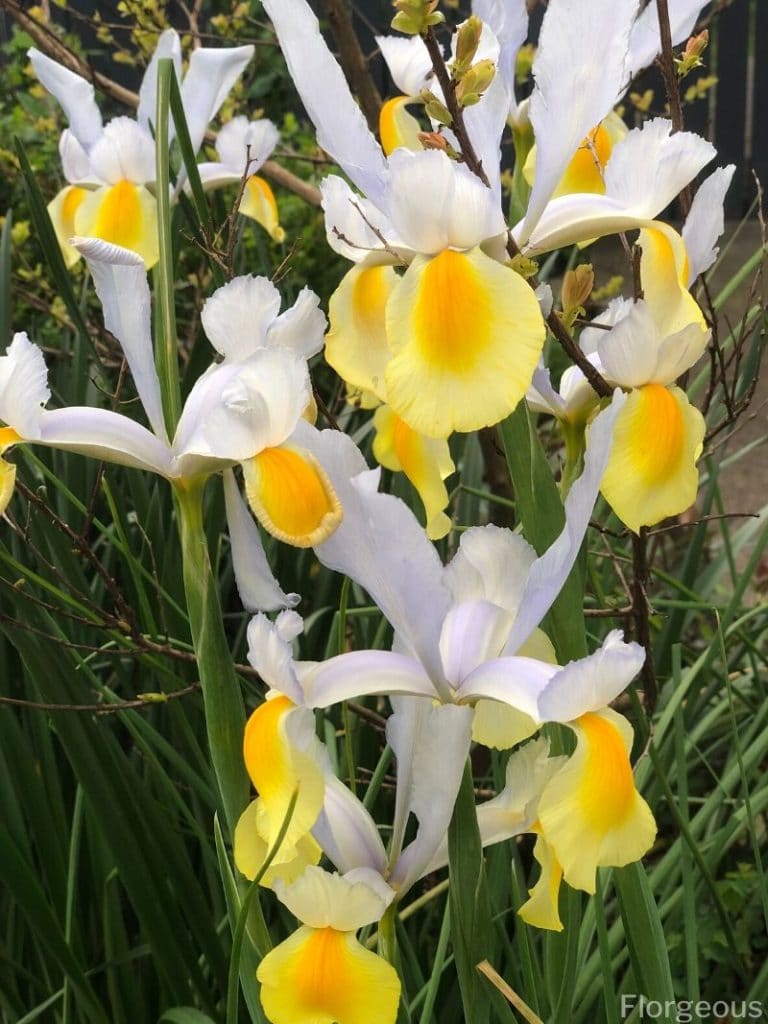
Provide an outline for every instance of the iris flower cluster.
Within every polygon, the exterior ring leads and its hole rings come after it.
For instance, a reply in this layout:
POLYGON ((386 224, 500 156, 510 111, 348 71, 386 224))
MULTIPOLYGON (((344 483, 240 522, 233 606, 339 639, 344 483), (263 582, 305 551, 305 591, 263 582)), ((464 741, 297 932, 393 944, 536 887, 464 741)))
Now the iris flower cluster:
MULTIPOLYGON (((532 834, 540 872, 519 915, 532 926, 560 930, 560 884, 594 894, 598 868, 624 866, 641 858, 655 841, 655 819, 633 782, 631 724, 610 706, 639 673, 647 652, 614 630, 592 654, 562 664, 542 624, 576 563, 599 493, 632 532, 685 510, 695 499, 705 423, 678 382, 709 345, 709 328, 689 288, 714 261, 731 167, 706 179, 680 234, 657 218, 716 154, 708 142, 657 117, 629 130, 616 111, 632 76, 654 59, 660 45, 650 5, 638 16, 636 0, 550 0, 540 31, 530 97, 518 101, 514 67, 528 30, 524 0, 475 0, 473 18, 458 28, 443 67, 474 76, 476 90, 462 112, 473 161, 444 113, 447 98, 423 36, 383 36, 378 43, 400 94, 383 104, 379 140, 370 132, 306 0, 264 0, 290 71, 321 145, 346 175, 330 174, 321 184, 328 244, 352 264, 329 301, 329 324, 307 288, 284 313, 277 288, 263 277, 235 277, 205 302, 201 323, 215 353, 187 399, 172 437, 166 428, 152 346, 151 298, 145 272, 157 259, 152 121, 158 56, 181 62, 178 36, 165 32, 143 82, 136 122, 120 117, 103 127, 90 85, 33 50, 32 65, 69 117, 60 148, 67 185, 49 208, 68 262, 87 259, 108 328, 123 346, 147 424, 105 409, 47 407, 51 398, 42 351, 20 332, 0 360, 0 454, 15 445, 43 444, 157 473, 178 489, 221 475, 238 589, 250 613, 249 658, 268 690, 245 728, 244 759, 256 794, 234 831, 234 859, 242 875, 269 887, 299 922, 298 930, 262 959, 258 972, 265 1015, 276 1024, 395 1022, 401 991, 396 969, 357 941, 359 929, 380 921, 421 879, 448 864, 447 830, 472 745, 509 752, 503 791, 475 808, 484 847, 532 834), (564 527, 554 543, 540 555, 516 532, 490 525, 467 528, 446 564, 433 543, 451 530, 445 480, 454 470, 448 438, 499 424, 522 402, 557 421, 579 461, 564 497, 564 527), (543 358, 552 291, 532 287, 525 264, 554 249, 639 230, 641 297, 615 299, 576 340, 583 360, 553 384, 543 358), (285 593, 269 567, 255 520, 280 542, 313 549, 320 564, 349 578, 370 596, 393 630, 391 650, 350 650, 320 662, 297 658, 300 595, 285 593), (398 766, 393 816, 385 830, 337 775, 316 730, 316 712, 367 695, 389 700, 386 736, 398 766), (373 410, 374 455, 384 467, 407 474, 425 506, 422 522, 403 501, 379 490, 380 479, 349 435, 317 427, 308 364, 323 347, 354 403, 373 410), (500 155, 504 130, 511 130, 517 159, 512 209, 506 214, 500 155), (573 737, 571 754, 550 751, 554 725, 573 737), (582 369, 587 363, 609 387, 599 395, 582 369)), ((247 177, 242 208, 281 238, 275 198, 255 172, 278 140, 273 126, 236 117, 218 134, 218 161, 200 164, 202 182, 211 187, 247 177)), ((194 149, 252 52, 245 48, 194 51, 181 90, 194 149)), ((670 2, 674 42, 688 37, 702 3, 670 2)), ((12 497, 15 467, 0 458, 0 511, 12 497)))

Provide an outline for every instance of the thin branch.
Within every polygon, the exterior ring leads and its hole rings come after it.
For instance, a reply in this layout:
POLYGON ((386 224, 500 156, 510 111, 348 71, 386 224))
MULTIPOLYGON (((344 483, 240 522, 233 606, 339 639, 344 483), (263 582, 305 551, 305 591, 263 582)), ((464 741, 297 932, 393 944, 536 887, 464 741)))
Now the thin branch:
MULTIPOLYGON (((684 125, 678 85, 678 80, 674 62, 668 5, 668 0, 656 0, 656 6, 660 32, 661 50, 658 60, 664 83, 673 128, 673 132, 683 131, 684 125)), ((678 197, 683 218, 687 217, 692 201, 692 192, 690 186, 685 186, 678 197)))
POLYGON ((377 133, 382 100, 369 70, 365 56, 361 48, 349 13, 343 0, 323 0, 323 6, 327 15, 333 36, 339 51, 339 60, 352 92, 356 95, 372 133, 377 133))
POLYGON ((490 182, 475 151, 464 124, 463 111, 456 98, 456 84, 448 73, 434 29, 431 25, 423 37, 437 79, 442 89, 446 107, 451 115, 452 121, 450 127, 456 138, 463 161, 467 166, 486 186, 490 188, 490 182))
POLYGON ((173 700, 198 692, 202 686, 198 681, 188 686, 176 691, 139 695, 136 699, 114 703, 76 704, 40 702, 4 696, 0 696, 0 705, 8 705, 33 710, 52 712, 68 712, 98 714, 113 714, 128 710, 137 710, 168 703, 173 700))

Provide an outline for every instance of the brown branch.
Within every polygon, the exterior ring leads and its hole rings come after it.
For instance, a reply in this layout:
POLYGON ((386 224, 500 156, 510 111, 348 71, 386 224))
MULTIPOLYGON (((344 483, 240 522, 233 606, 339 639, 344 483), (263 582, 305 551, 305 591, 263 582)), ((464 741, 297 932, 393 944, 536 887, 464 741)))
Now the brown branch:
POLYGON ((486 186, 490 188, 490 182, 475 151, 464 124, 463 111, 456 98, 456 84, 448 73, 436 35, 433 27, 429 27, 423 38, 437 79, 442 89, 446 106, 452 118, 451 128, 456 138, 463 161, 467 166, 486 186))
POLYGON ((136 699, 114 703, 74 704, 39 702, 4 696, 0 696, 0 705, 7 705, 42 711, 87 713, 96 714, 112 714, 128 710, 144 709, 161 704, 165 704, 171 701, 199 691, 202 686, 198 681, 188 686, 176 691, 139 695, 136 699))
MULTIPOLYGON (((668 5, 668 0, 656 0, 656 6, 660 32, 661 52, 657 60, 662 74, 673 128, 673 132, 683 131, 684 125, 678 85, 678 80, 674 62, 668 5)), ((692 201, 692 192, 690 186, 684 186, 678 197, 683 218, 687 217, 692 201)))
POLYGON ((339 51, 339 61, 351 90, 357 97, 371 131, 378 134, 380 112, 382 104, 382 100, 370 73, 365 56, 361 48, 348 10, 343 0, 323 0, 323 6, 327 15, 331 30, 339 51))
MULTIPOLYGON (((125 106, 136 109, 139 101, 138 95, 97 70, 70 50, 49 28, 32 18, 21 6, 18 0, 0 0, 0 10, 4 10, 34 41, 41 50, 70 70, 94 84, 104 93, 125 106)), ((298 177, 272 160, 267 160, 260 170, 273 181, 297 195, 311 205, 319 206, 321 199, 319 189, 298 177)), ((215 133, 207 132, 204 140, 211 144, 215 143, 215 133)))

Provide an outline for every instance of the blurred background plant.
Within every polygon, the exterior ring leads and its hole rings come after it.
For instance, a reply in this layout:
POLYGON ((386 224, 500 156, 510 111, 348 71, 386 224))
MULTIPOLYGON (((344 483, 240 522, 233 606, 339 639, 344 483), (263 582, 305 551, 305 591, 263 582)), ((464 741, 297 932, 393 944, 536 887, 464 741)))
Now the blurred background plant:
MULTIPOLYGON (((0 1017, 7 1022, 61 1024, 264 1020, 256 1006, 236 1006, 228 980, 231 948, 226 901, 238 898, 213 817, 216 807, 169 490, 156 478, 59 452, 24 449, 16 453, 19 486, 0 531, 0 1017)), ((756 59, 768 12, 753 0, 732 0, 704 12, 711 38, 704 65, 683 82, 686 125, 715 131, 723 162, 738 161, 730 232, 701 302, 719 324, 719 350, 692 373, 693 394, 708 410, 709 433, 697 506, 677 520, 649 532, 651 631, 659 694, 656 705, 640 681, 626 708, 641 735, 637 776, 661 826, 656 845, 643 866, 660 912, 664 936, 638 936, 607 870, 593 900, 571 893, 570 928, 560 936, 537 933, 514 917, 531 879, 531 842, 489 852, 486 865, 496 925, 494 966, 524 1003, 524 1020, 618 1022, 621 996, 655 980, 638 976, 637 942, 657 948, 656 979, 679 999, 761 1001, 768 1021, 768 886, 766 882, 768 791, 768 644, 765 407, 755 387, 765 326, 761 271, 765 242, 751 169, 766 166, 766 137, 750 131, 766 63, 756 59), (746 114, 735 145, 732 98, 744 95, 746 114), (643 702, 654 723, 649 741, 643 702)), ((135 89, 158 33, 172 23, 186 45, 254 42, 258 53, 219 118, 262 112, 281 129, 275 162, 311 186, 326 169, 259 3, 126 1, 94 11, 64 3, 27 8, 2 0, 4 90, 0 98, 0 210, 6 211, 0 248, 0 349, 21 329, 44 346, 56 402, 126 407, 136 400, 119 348, 106 330, 83 263, 62 277, 40 232, 40 204, 58 192, 60 112, 31 75, 25 50, 49 40, 124 89, 135 89)), ((236 188, 210 195, 216 250, 231 256, 230 272, 272 275, 289 303, 306 283, 327 303, 346 266, 327 246, 320 209, 273 178, 286 238, 281 244, 233 211, 236 188)), ((302 657, 321 658, 347 647, 385 647, 388 628, 364 595, 321 567, 311 552, 282 548, 265 537, 271 563, 285 590, 303 594, 302 657)), ((411 1021, 451 1024, 464 1019, 451 963, 445 883, 427 878, 397 923, 411 1021)), ((372 699, 318 717, 318 727, 343 777, 373 808, 392 802, 391 765, 378 703, 372 699)), ((440 546, 453 552, 462 525, 518 519, 501 447, 492 438, 458 434, 450 442, 459 473, 451 479, 454 531, 440 546)), ((185 393, 211 355, 199 323, 200 304, 212 291, 214 257, 203 249, 192 203, 175 210, 176 306, 185 393)), ((630 537, 602 504, 589 537, 585 597, 591 640, 624 622, 632 606, 630 537)), ((246 623, 234 586, 221 493, 209 488, 205 520, 231 643, 248 708, 258 704, 265 689, 245 660, 246 623)), ((370 456, 370 415, 345 404, 337 378, 319 357, 313 371, 323 425, 339 423, 370 456)), ((343 53, 337 12, 351 12, 365 52, 372 52, 372 29, 385 30, 393 12, 384 1, 364 6, 322 2, 343 53)), ((627 273, 619 247, 599 263, 587 313, 598 311, 627 273)), ((633 117, 663 109, 661 80, 655 70, 629 94, 633 117)), ((489 796, 503 785, 505 754, 474 763, 477 792, 489 796)), ((554 284, 578 261, 575 248, 545 262, 541 274, 554 284)), ((288 914, 273 900, 262 908, 272 936, 288 933, 288 914)), ((420 508, 410 484, 385 471, 385 486, 420 508)), ((120 89, 99 89, 105 114, 124 113, 120 89)), ((541 437, 553 470, 559 465, 556 444, 545 420, 541 437)), ((374 86, 385 89, 382 64, 373 57, 374 86)), ((464 16, 462 5, 444 4, 450 21, 464 16)))

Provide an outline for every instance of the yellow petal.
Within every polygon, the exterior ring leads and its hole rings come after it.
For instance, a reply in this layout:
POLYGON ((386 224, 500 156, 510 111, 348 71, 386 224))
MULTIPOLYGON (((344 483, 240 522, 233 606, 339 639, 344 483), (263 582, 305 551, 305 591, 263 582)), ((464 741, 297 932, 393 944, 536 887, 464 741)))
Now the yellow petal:
MULTIPOLYGON (((235 828, 233 845, 235 866, 251 882, 259 872, 269 852, 269 845, 259 832, 259 824, 262 818, 259 801, 255 800, 250 803, 239 819, 235 828)), ((317 865, 323 852, 309 832, 292 844, 283 841, 267 870, 259 883, 270 888, 277 878, 289 885, 302 874, 307 866, 317 865)))
POLYGON ((648 805, 636 790, 629 757, 632 741, 632 728, 620 715, 607 708, 599 712, 585 714, 569 725, 577 735, 577 748, 563 768, 555 774, 543 791, 539 807, 539 818, 542 832, 562 866, 565 880, 575 888, 594 894, 596 867, 614 866, 620 867, 640 859, 653 844, 657 827, 648 805))
MULTIPOLYGON (((553 194, 553 198, 567 194, 578 193, 590 193, 605 194, 604 173, 605 167, 612 154, 615 144, 627 135, 627 127, 619 116, 612 113, 587 135, 574 155, 559 182, 553 194)), ((528 155, 522 172, 529 185, 533 185, 535 178, 536 145, 534 145, 528 155)))
POLYGON ((379 131, 382 147, 386 155, 390 155, 397 147, 403 147, 415 151, 424 149, 418 135, 421 130, 419 122, 405 109, 409 103, 413 101, 411 97, 399 96, 385 102, 381 108, 379 120, 379 131))
MULTIPOLYGON (((540 727, 531 716, 509 705, 489 699, 480 699, 474 706, 475 714, 473 719, 472 734, 473 740, 491 748, 502 750, 511 748, 534 734, 540 727)), ((553 665, 557 664, 557 656, 551 641, 543 631, 537 627, 517 652, 517 656, 533 658, 553 665)))
POLYGON ((373 453, 380 464, 394 471, 403 471, 417 491, 425 508, 427 536, 434 541, 443 537, 450 531, 451 521, 444 511, 448 504, 449 496, 443 481, 456 470, 446 440, 429 438, 415 432, 386 405, 381 405, 374 414, 374 424, 376 435, 373 445, 373 453))
POLYGON ((662 337, 673 334, 692 323, 697 323, 705 330, 706 323, 700 308, 688 290, 689 262, 683 239, 673 228, 660 222, 654 222, 653 226, 640 231, 637 244, 642 248, 641 265, 641 281, 645 300, 662 337))
POLYGON ((336 529, 343 517, 342 507, 327 475, 314 457, 305 451, 282 445, 265 449, 243 465, 246 495, 252 510, 267 531, 280 540, 298 547, 309 547, 322 542, 336 529))
POLYGON ((144 260, 148 270, 154 265, 159 257, 156 201, 146 188, 124 179, 112 186, 104 187, 88 193, 75 211, 75 224, 76 234, 88 237, 96 237, 138 253, 144 260))
POLYGON ((560 932, 564 929, 559 915, 558 900, 563 871, 550 844, 539 833, 534 849, 534 856, 541 869, 537 882, 529 891, 529 899, 518 911, 519 916, 531 926, 560 932))
POLYGON ((16 470, 16 466, 12 463, 0 458, 0 516, 4 514, 10 502, 15 486, 16 470))
MULTIPOLYGON (((298 708, 286 697, 280 696, 266 701, 253 712, 246 725, 244 740, 244 759, 249 776, 259 795, 253 814, 257 832, 266 844, 265 854, 276 841, 295 791, 298 795, 284 841, 288 847, 295 845, 313 826, 321 810, 324 796, 324 781, 321 767, 305 749, 301 749, 292 741, 291 726, 306 725, 300 718, 309 718, 308 729, 312 729, 312 714, 307 708, 298 708)), ((304 734, 311 747, 311 732, 304 734)))
POLYGON ((616 421, 610 457, 601 486, 602 493, 619 518, 634 532, 684 511, 694 503, 698 487, 697 461, 702 451, 705 428, 704 419, 679 388, 648 384, 631 392, 616 421))
POLYGON ((395 354, 386 369, 387 397, 392 408, 412 429, 431 437, 446 437, 455 430, 470 431, 497 423, 514 409, 527 390, 543 346, 545 330, 537 299, 521 276, 476 249, 466 253, 447 249, 434 257, 416 256, 393 292, 386 309, 387 338, 395 354))
POLYGON ((266 956, 259 965, 257 977, 261 985, 261 1001, 267 1017, 272 1024, 395 1024, 400 994, 400 983, 395 969, 380 957, 364 948, 351 932, 340 932, 330 928, 316 929, 303 926, 266 956))
POLYGON ((240 213, 260 224, 277 243, 285 240, 285 232, 279 223, 279 211, 273 191, 265 179, 257 175, 251 175, 247 180, 239 208, 240 213))
POLYGON ((76 234, 75 225, 75 216, 79 207, 87 195, 87 190, 76 186, 69 186, 61 190, 48 206, 48 212, 52 222, 57 239, 61 247, 66 266, 70 268, 80 259, 80 252, 69 244, 69 240, 76 234))
POLYGON ((382 400, 386 400, 385 383, 385 369, 392 355, 387 338, 385 320, 385 311, 388 299, 400 279, 391 266, 353 267, 345 276, 329 300, 329 331, 326 339, 325 356, 327 361, 350 387, 375 394, 382 400))

